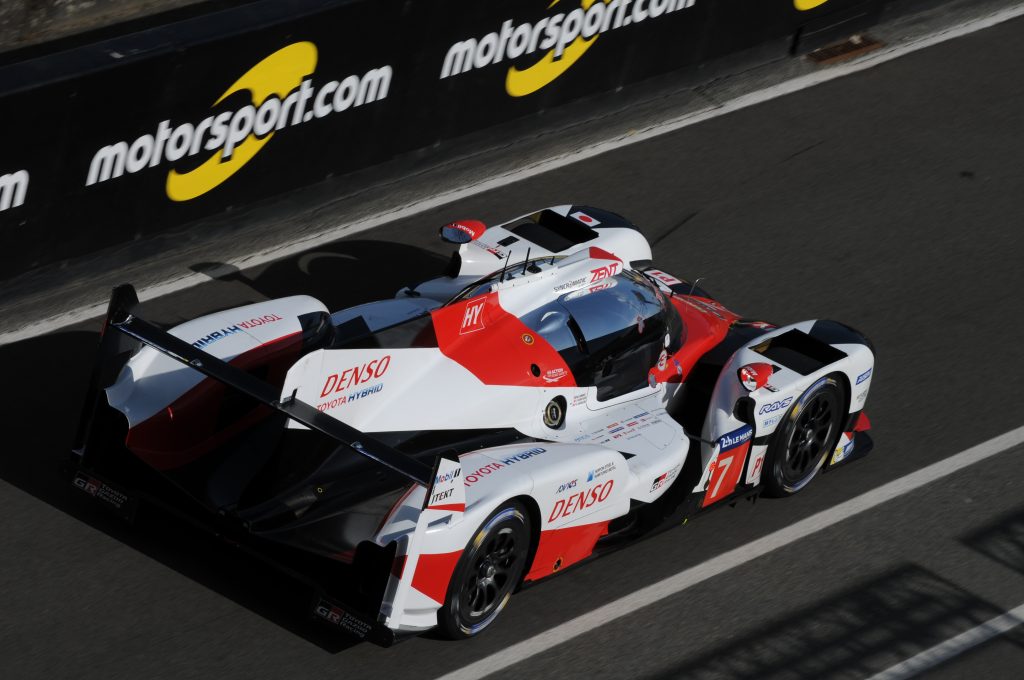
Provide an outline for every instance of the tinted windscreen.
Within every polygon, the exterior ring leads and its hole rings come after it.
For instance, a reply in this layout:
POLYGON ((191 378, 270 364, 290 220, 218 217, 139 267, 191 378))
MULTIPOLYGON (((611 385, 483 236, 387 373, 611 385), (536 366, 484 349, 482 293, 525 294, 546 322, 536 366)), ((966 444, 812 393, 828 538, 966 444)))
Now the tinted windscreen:
POLYGON ((671 305, 645 280, 628 272, 605 281, 599 289, 593 288, 568 294, 522 317, 524 323, 543 337, 560 353, 573 373, 576 383, 581 386, 597 386, 599 399, 604 400, 643 388, 647 383, 649 370, 656 364, 663 348, 666 334, 670 336, 669 352, 677 351, 683 333, 680 319, 671 305))

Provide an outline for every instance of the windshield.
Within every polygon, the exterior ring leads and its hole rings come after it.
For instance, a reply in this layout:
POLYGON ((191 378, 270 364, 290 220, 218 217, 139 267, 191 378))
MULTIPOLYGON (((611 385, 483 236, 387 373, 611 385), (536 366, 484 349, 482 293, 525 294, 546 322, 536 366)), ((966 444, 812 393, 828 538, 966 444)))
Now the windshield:
POLYGON ((578 386, 598 386, 598 400, 604 400, 646 387, 650 369, 657 364, 661 351, 673 353, 681 347, 683 332, 682 322, 674 307, 660 291, 640 274, 628 270, 587 289, 571 292, 523 316, 522 322, 543 337, 560 353, 570 368, 578 386))

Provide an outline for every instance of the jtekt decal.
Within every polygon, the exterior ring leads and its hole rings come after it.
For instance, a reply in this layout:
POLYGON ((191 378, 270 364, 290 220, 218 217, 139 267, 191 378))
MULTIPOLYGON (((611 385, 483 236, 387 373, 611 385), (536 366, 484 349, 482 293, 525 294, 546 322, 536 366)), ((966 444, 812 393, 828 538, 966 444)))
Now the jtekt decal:
MULTIPOLYGON (((505 20, 499 30, 478 38, 469 38, 455 43, 449 48, 442 66, 441 79, 541 51, 547 52, 535 64, 522 70, 510 66, 506 78, 506 92, 512 97, 521 97, 537 91, 552 82, 566 71, 586 52, 602 33, 692 7, 696 0, 581 0, 580 7, 529 23, 515 25, 512 19, 505 20)), ((553 0, 548 8, 558 5, 561 0, 553 0)))
POLYGON ((169 120, 160 121, 154 134, 145 134, 130 142, 120 141, 103 147, 96 152, 91 162, 86 182, 88 186, 158 166, 164 162, 172 163, 204 152, 215 152, 204 163, 187 172, 169 171, 166 183, 166 194, 173 201, 187 201, 202 195, 224 182, 251 160, 279 130, 387 98, 393 70, 387 65, 372 69, 361 76, 351 75, 339 81, 334 79, 315 89, 311 78, 317 63, 317 47, 311 42, 297 42, 278 50, 254 66, 237 80, 213 103, 214 107, 235 93, 248 91, 251 103, 233 111, 225 111, 205 118, 195 125, 187 122, 173 126, 169 120))

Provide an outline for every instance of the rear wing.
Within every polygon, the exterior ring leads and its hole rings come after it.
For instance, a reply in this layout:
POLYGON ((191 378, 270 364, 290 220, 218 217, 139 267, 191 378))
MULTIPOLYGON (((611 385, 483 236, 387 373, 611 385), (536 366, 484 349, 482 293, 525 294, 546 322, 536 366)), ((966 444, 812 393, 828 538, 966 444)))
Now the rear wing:
POLYGON ((105 386, 111 384, 117 375, 110 375, 121 368, 116 358, 130 349, 134 340, 150 346, 167 356, 262 403, 294 420, 339 442, 357 454, 382 465, 410 480, 431 489, 434 477, 432 468, 422 463, 298 399, 294 395, 281 397, 279 389, 172 335, 137 315, 138 298, 132 285, 124 284, 113 289, 101 335, 99 356, 93 371, 85 407, 76 438, 75 451, 81 456, 86 453, 97 403, 105 386))

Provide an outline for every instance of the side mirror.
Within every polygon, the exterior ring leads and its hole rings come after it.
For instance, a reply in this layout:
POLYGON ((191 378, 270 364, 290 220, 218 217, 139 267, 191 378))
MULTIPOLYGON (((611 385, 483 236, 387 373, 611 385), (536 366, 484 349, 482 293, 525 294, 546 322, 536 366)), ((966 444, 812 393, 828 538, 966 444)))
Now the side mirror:
POLYGON ((440 236, 443 241, 455 244, 463 244, 468 243, 479 238, 487 228, 482 222, 474 220, 461 220, 449 224, 440 228, 440 236))
POLYGON ((745 389, 749 391, 753 391, 762 387, 767 384, 769 379, 774 372, 774 368, 771 364, 759 362, 742 366, 738 371, 738 376, 739 380, 745 389))

